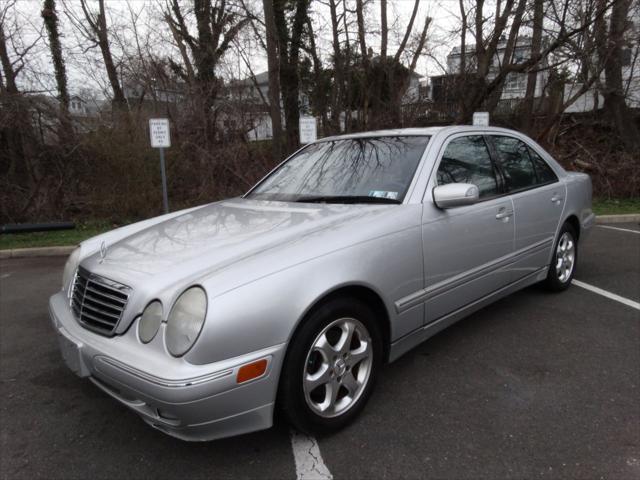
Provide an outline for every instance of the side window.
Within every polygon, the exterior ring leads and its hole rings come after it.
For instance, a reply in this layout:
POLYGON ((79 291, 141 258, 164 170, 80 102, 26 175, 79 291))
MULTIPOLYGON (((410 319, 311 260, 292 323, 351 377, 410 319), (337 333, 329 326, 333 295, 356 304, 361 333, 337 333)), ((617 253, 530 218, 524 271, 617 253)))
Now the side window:
POLYGON ((468 183, 476 185, 479 190, 480 197, 486 197, 498 194, 498 186, 493 165, 488 149, 482 136, 472 136, 460 137, 453 140, 446 147, 437 172, 437 181, 438 185, 453 183, 468 183))
POLYGON ((510 191, 518 190, 527 188, 537 185, 536 173, 526 145, 521 141, 512 137, 493 136, 493 141, 496 149, 499 155, 503 171, 506 178, 507 186, 510 191))
POLYGON ((532 148, 528 148, 529 153, 532 160, 533 161, 539 184, 542 184, 553 183, 559 180, 554 172, 544 159, 542 159, 532 148))

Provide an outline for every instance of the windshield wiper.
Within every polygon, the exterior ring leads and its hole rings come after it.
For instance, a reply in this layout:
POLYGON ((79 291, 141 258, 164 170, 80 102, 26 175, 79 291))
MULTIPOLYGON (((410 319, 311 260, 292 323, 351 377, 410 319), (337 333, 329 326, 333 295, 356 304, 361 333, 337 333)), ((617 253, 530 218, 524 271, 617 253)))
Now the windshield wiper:
POLYGON ((341 196, 312 196, 302 197, 296 200, 296 202, 303 203, 365 203, 388 204, 401 204, 400 200, 381 197, 367 196, 349 196, 343 195, 341 196))

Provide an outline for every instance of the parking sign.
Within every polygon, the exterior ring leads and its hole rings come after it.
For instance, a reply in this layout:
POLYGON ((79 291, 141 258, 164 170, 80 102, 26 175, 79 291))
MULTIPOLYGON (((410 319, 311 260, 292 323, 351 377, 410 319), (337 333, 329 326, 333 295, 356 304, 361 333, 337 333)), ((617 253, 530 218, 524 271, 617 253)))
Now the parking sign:
POLYGON ((300 143, 302 145, 314 142, 317 138, 317 126, 315 117, 307 116, 303 117, 301 116, 299 121, 300 143))
POLYGON ((160 119, 149 119, 149 125, 151 144, 152 148, 168 148, 171 146, 170 135, 169 120, 165 118, 160 119))

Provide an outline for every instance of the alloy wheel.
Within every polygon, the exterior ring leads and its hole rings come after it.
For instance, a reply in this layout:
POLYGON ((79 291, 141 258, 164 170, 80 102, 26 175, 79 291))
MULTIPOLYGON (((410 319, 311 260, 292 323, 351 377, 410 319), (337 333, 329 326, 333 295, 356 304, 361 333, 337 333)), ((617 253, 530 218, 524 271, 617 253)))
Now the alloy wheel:
POLYGON ((575 244, 572 235, 568 232, 564 232, 558 243, 556 251, 556 273, 560 282, 565 283, 570 279, 575 263, 575 244))
POLYGON ((326 418, 336 417, 346 412, 355 404, 362 394, 370 378, 373 361, 373 353, 371 337, 366 327, 355 318, 340 318, 327 325, 314 340, 307 354, 303 376, 303 386, 306 403, 317 415, 326 418))

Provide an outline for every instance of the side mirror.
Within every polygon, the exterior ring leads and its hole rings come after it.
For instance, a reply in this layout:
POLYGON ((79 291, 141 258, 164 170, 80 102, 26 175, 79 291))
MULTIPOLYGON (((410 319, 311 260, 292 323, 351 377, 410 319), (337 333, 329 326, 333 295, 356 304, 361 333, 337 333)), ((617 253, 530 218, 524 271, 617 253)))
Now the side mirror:
POLYGON ((479 190, 476 185, 464 183, 453 183, 435 187, 433 191, 433 198, 436 206, 443 209, 474 204, 479 201, 479 190))

